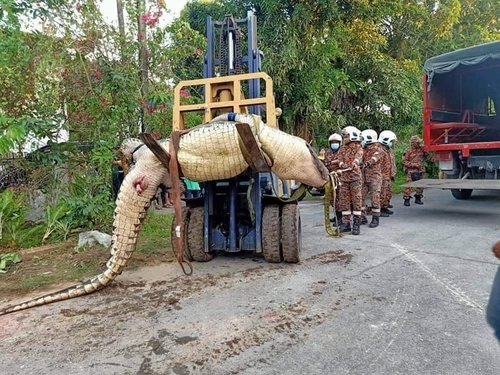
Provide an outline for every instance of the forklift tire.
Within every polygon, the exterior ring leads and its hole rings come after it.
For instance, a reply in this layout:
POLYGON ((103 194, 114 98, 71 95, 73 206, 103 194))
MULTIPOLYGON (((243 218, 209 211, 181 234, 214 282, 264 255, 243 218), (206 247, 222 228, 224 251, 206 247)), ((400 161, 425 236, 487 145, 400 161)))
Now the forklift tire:
POLYGON ((300 262, 301 248, 302 243, 301 234, 301 223, 299 207, 297 204, 285 204, 282 209, 281 226, 281 241, 284 261, 290 263, 296 263, 300 262))
POLYGON ((451 192, 454 198, 458 200, 464 200, 470 198, 471 195, 473 191, 473 189, 451 189, 451 192))
POLYGON ((278 263, 283 262, 280 245, 280 228, 279 205, 269 205, 264 207, 262 219, 262 249, 265 260, 270 263, 278 263))
POLYGON ((189 253, 194 261, 201 262, 205 262, 209 261, 213 259, 213 253, 206 253, 204 250, 204 207, 193 207, 189 209, 189 220, 185 230, 187 241, 187 245, 189 253))
MULTIPOLYGON (((185 260, 194 261, 189 251, 187 241, 187 237, 186 235, 188 226, 189 216, 188 214, 190 210, 186 207, 182 207, 182 216, 184 231, 183 240, 182 245, 183 243, 183 251, 185 260)), ((171 244, 174 256, 174 258, 177 258, 177 241, 174 241, 176 235, 175 232, 176 225, 175 218, 173 218, 171 226, 171 244)))

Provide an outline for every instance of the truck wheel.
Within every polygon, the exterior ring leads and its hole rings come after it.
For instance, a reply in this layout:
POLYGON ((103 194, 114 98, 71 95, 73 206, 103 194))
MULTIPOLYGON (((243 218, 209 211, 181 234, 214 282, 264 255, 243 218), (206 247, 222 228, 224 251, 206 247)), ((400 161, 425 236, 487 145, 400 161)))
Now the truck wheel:
MULTIPOLYGON (((183 236, 183 242, 182 242, 184 258, 189 261, 192 261, 193 259, 189 251, 187 241, 187 233, 189 217, 188 212, 189 214, 189 209, 186 207, 182 207, 182 216, 184 233, 183 236)), ((174 240, 176 236, 175 231, 176 225, 175 218, 173 218, 171 226, 171 242, 174 258, 176 258, 178 253, 177 248, 177 241, 174 240)))
POLYGON ((451 192, 454 198, 460 200, 464 200, 470 198, 471 195, 473 191, 473 189, 451 189, 451 192))
POLYGON ((280 246, 280 228, 279 205, 270 205, 264 207, 262 219, 262 249, 265 260, 270 263, 280 263, 282 260, 282 256, 280 246))
POLYGON ((204 250, 204 207, 193 207, 189 209, 189 221, 185 232, 186 232, 188 250, 194 261, 201 262, 205 262, 209 261, 213 259, 213 253, 206 253, 204 250))
POLYGON ((284 261, 290 263, 297 263, 300 261, 301 249, 301 222, 299 208, 298 204, 285 204, 282 209, 281 226, 281 241, 284 261))

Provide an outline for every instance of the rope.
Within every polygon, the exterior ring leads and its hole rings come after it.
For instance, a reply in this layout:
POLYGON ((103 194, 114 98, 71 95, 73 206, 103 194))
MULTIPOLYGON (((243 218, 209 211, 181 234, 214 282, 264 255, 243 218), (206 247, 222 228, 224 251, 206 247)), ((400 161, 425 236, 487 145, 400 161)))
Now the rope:
POLYGON ((255 212, 251 196, 252 189, 255 181, 254 178, 250 178, 246 196, 247 200, 247 204, 249 213, 253 227, 255 224, 255 212))
POLYGON ((329 182, 325 186, 324 212, 325 224, 325 228, 327 232, 330 236, 339 238, 342 236, 340 231, 340 227, 338 221, 337 215, 335 215, 335 219, 336 229, 334 230, 330 221, 330 207, 331 203, 335 210, 337 188, 341 183, 339 180, 339 175, 343 172, 351 170, 350 168, 342 170, 332 171, 329 175, 329 182))

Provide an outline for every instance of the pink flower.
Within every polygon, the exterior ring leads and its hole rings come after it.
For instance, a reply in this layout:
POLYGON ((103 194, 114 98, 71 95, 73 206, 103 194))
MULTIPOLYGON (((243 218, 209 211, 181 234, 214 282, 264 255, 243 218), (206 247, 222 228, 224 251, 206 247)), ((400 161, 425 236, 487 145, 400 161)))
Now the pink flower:
POLYGON ((158 23, 159 19, 159 18, 162 14, 162 12, 160 11, 154 14, 153 14, 150 12, 145 13, 141 14, 140 19, 141 21, 145 23, 149 26, 153 27, 154 26, 158 23))
POLYGON ((138 40, 143 40, 144 39, 144 35, 143 34, 139 32, 137 35, 138 40))
POLYGON ((76 5, 76 9, 79 13, 83 7, 81 3, 77 3, 76 5))
POLYGON ((180 90, 180 95, 186 98, 190 97, 190 96, 189 92, 185 89, 181 89, 183 90, 180 90))
POLYGON ((68 72, 67 73, 67 69, 63 69, 60 74, 61 74, 62 77, 66 77, 68 72))
POLYGON ((103 73, 100 71, 98 70, 94 72, 94 77, 98 78, 102 78, 103 77, 103 73))

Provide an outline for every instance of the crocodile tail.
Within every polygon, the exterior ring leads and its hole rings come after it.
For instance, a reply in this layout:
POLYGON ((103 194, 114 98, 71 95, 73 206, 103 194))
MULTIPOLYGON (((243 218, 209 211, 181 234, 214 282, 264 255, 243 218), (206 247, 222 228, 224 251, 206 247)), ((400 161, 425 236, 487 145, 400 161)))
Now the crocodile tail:
POLYGON ((18 311, 24 310, 30 308, 81 296, 90 294, 96 291, 103 289, 121 273, 123 266, 115 265, 113 269, 108 266, 113 263, 115 256, 113 255, 109 260, 104 270, 98 275, 81 283, 72 286, 62 290, 52 293, 18 304, 6 307, 0 311, 0 315, 3 315, 18 311))

